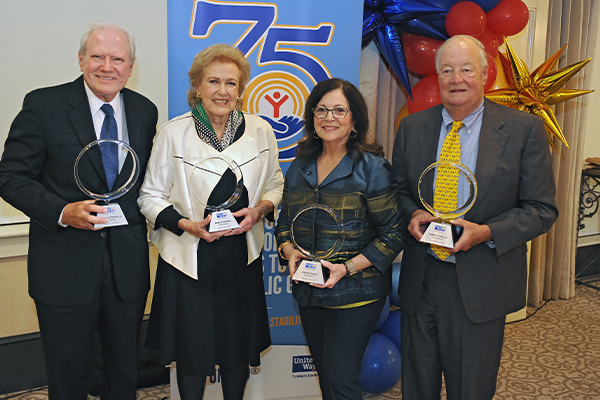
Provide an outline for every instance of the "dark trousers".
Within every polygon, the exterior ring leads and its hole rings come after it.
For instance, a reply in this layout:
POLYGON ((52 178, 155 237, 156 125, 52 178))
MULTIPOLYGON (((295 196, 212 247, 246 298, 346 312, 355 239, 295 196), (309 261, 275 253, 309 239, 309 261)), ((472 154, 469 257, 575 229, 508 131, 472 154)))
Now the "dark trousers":
POLYGON ((362 360, 371 335, 379 319, 385 303, 384 299, 380 299, 375 302, 359 307, 343 309, 335 309, 319 307, 299 307, 304 332, 313 361, 319 376, 319 382, 323 399, 328 400, 348 399, 353 400, 362 400, 362 392, 359 380, 362 360))
POLYGON ((118 399, 135 399, 137 386, 137 345, 145 304, 145 296, 133 302, 123 302, 118 295, 110 265, 108 252, 105 252, 104 261, 105 267, 97 289, 91 302, 83 307, 65 307, 48 305, 36 301, 36 305, 48 379, 49 400, 86 400, 90 381, 90 375, 96 332, 99 333, 102 349, 103 370, 102 379, 102 398, 107 400, 118 399))
POLYGON ((454 264, 442 262, 428 254, 426 264, 425 276, 419 304, 414 314, 401 313, 402 393, 403 400, 429 400, 440 399, 443 372, 448 400, 491 400, 494 396, 504 337, 505 316, 485 323, 476 324, 470 321, 466 314, 463 306, 454 264))

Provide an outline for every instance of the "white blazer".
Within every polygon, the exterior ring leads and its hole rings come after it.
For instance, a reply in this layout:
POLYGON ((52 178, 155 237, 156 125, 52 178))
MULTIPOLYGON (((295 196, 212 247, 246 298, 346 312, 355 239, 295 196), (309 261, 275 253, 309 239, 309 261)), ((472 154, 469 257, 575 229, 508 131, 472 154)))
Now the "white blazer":
MULTIPOLYGON (((278 159, 278 146, 272 127, 262 118, 249 114, 244 114, 245 122, 245 132, 240 138, 221 153, 200 139, 196 131, 191 111, 169 121, 160 127, 157 134, 138 202, 142 212, 153 227, 160 212, 171 205, 182 215, 194 221, 202 220, 206 209, 200 204, 205 204, 218 179, 208 179, 203 187, 192 186, 193 196, 189 189, 190 178, 194 169, 194 182, 197 176, 196 162, 210 155, 224 154, 234 160, 241 168, 244 184, 249 194, 249 207, 254 207, 262 200, 269 200, 277 209, 282 197, 284 180, 278 159)), ((162 258, 168 263, 194 279, 198 279, 197 268, 197 248, 199 239, 185 232, 180 236, 162 228, 150 232, 150 240, 156 245, 162 258)), ((262 223, 256 223, 246 235, 248 246, 248 264, 259 257, 264 243, 264 229, 262 223)))

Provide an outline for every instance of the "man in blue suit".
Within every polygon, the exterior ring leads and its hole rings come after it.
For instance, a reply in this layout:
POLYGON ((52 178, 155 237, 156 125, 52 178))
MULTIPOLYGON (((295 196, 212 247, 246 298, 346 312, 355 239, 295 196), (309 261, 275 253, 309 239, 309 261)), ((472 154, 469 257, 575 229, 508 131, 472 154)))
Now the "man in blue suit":
MULTIPOLYGON (((63 85, 35 90, 25 96, 22 109, 12 123, 0 164, 0 197, 30 217, 28 265, 29 293, 35 301, 46 365, 50 399, 87 399, 96 330, 100 334, 103 364, 102 397, 108 399, 135 399, 137 386, 137 341, 149 286, 149 262, 145 220, 136 203, 156 129, 157 107, 148 99, 124 87, 131 74, 135 59, 135 43, 131 34, 111 23, 99 20, 89 25, 82 37, 78 56, 82 75, 74 81, 63 85), (95 214, 106 212, 86 196, 77 185, 73 171, 78 154, 88 144, 100 138, 105 119, 112 117, 108 122, 117 138, 131 145, 139 158, 141 175, 131 190, 116 200, 128 221, 128 225, 103 228, 94 226, 108 221, 95 214)), ((131 155, 117 157, 121 173, 116 165, 113 174, 107 173, 98 146, 89 150, 91 159, 83 158, 78 171, 91 192, 103 194, 121 186, 128 180, 131 169, 131 155)))
MULTIPOLYGON (((484 98, 484 87, 487 77, 487 60, 484 48, 478 40, 468 36, 453 36, 437 50, 436 64, 442 104, 406 117, 401 121, 394 146, 393 165, 399 179, 402 204, 406 214, 413 216, 409 225, 410 238, 404 251, 399 287, 401 309, 402 361, 402 391, 404 400, 439 399, 443 373, 449 400, 487 400, 494 396, 503 343, 505 316, 525 306, 527 285, 527 242, 549 230, 558 215, 555 200, 555 185, 546 133, 542 120, 535 116, 494 103, 484 98), (474 172, 479 190, 474 205, 463 218, 454 220, 453 224, 462 228, 462 235, 447 255, 420 241, 427 224, 435 219, 421 204, 418 189, 419 178, 425 169, 440 158, 446 137, 452 135, 453 121, 457 126, 460 142, 460 161, 474 172)), ((434 187, 423 187, 423 192, 430 197, 434 187)), ((460 197, 463 190, 459 182, 459 206, 465 202, 460 197)))

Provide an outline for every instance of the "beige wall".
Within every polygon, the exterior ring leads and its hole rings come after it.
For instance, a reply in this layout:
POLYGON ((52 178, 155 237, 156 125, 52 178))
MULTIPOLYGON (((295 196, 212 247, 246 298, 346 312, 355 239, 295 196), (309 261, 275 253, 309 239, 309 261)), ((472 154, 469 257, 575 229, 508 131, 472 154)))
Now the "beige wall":
MULTIPOLYGON (((589 157, 600 157, 600 38, 597 38, 595 48, 595 56, 589 64, 585 68, 583 72, 587 78, 592 74, 590 87, 596 91, 583 97, 583 101, 590 105, 587 117, 585 142, 585 146, 583 150, 583 160, 589 157)), ((585 228, 579 234, 579 245, 590 245, 600 243, 600 216, 596 215, 594 218, 584 220, 585 228)))
POLYGON ((2 258, 0 260, 0 337, 10 336, 38 331, 38 326, 34 303, 29 297, 27 291, 26 256, 16 256, 18 257, 2 258))
MULTIPOLYGON (((0 338, 5 337, 19 335, 39 331, 34 301, 28 295, 26 267, 27 259, 26 255, 0 258, 0 338)), ((150 261, 151 281, 153 286, 158 253, 157 249, 152 245, 149 246, 150 261)), ((150 313, 150 308, 152 296, 152 291, 151 289, 146 306, 146 313, 150 313)))
POLYGON ((583 152, 584 159, 590 157, 600 157, 600 58, 600 38, 596 39, 595 56, 589 64, 584 68, 584 75, 588 78, 591 74, 591 88, 596 90, 596 91, 583 97, 590 106, 587 118, 585 146, 583 152))

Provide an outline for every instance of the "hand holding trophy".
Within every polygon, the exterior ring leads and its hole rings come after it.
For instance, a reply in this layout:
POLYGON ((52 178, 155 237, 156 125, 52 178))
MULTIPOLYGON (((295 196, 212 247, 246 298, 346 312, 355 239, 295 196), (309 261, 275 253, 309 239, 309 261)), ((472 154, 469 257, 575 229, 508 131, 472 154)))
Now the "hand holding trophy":
POLYGON ((293 280, 311 283, 324 284, 323 268, 320 261, 335 256, 341 248, 345 238, 345 230, 343 222, 338 214, 328 206, 321 204, 310 204, 300 209, 293 218, 290 227, 291 238, 294 246, 307 257, 301 262, 293 276, 293 280))
POLYGON ((451 221, 467 213, 473 205, 477 196, 477 183, 474 175, 464 164, 448 161, 438 161, 427 167, 421 175, 418 184, 419 198, 426 209, 439 219, 430 223, 422 237, 421 242, 428 243, 451 249, 459 237, 459 233, 450 222, 451 221), (457 207, 435 204, 433 205, 426 199, 432 197, 430 188, 432 188, 434 179, 436 179, 436 185, 443 185, 448 186, 449 184, 440 180, 440 170, 444 168, 447 169, 445 175, 453 174, 457 177, 455 187, 449 191, 455 190, 454 197, 460 199, 456 192, 458 187, 463 187, 468 188, 468 193, 465 200, 462 204, 454 203, 457 207), (429 196, 425 195, 429 192, 429 196))
POLYGON ((189 191, 193 199, 198 205, 211 212, 211 219, 208 231, 211 233, 226 230, 239 228, 240 227, 229 209, 239 199, 243 192, 244 187, 242 171, 239 165, 231 158, 223 154, 209 156, 200 160, 195 164, 189 179, 189 191), (233 187, 231 195, 224 201, 219 204, 209 204, 209 195, 220 182, 223 182, 224 187, 233 187))
POLYGON ((74 165, 74 176, 77 184, 81 191, 88 196, 96 200, 95 204, 103 206, 106 210, 106 213, 98 214, 98 217, 108 218, 108 222, 104 224, 96 224, 95 228, 125 225, 129 224, 119 204, 110 202, 121 197, 131 190, 136 183, 139 176, 140 165, 138 156, 130 145, 120 140, 110 139, 100 139, 92 142, 85 146, 79 154, 74 165), (93 184, 85 184, 80 175, 81 163, 86 163, 90 162, 96 166, 102 163, 101 156, 97 151, 99 149, 101 153, 112 152, 116 155, 126 153, 125 162, 122 169, 131 168, 128 179, 119 187, 112 187, 110 192, 103 194, 94 192, 89 188, 93 184))

